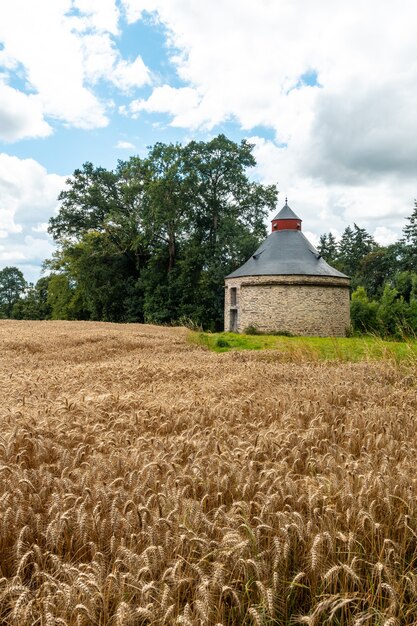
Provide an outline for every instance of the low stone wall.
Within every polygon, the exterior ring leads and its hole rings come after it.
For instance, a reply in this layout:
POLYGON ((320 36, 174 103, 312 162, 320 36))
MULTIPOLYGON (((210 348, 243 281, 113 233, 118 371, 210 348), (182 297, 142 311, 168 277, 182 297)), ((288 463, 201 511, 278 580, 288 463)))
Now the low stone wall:
POLYGON ((296 335, 315 336, 345 336, 350 323, 349 286, 350 282, 349 278, 304 276, 258 276, 227 279, 225 289, 225 330, 231 330, 231 309, 237 310, 237 331, 242 332, 250 325, 263 332, 286 331, 296 335), (231 308, 231 288, 236 288, 236 306, 231 308))

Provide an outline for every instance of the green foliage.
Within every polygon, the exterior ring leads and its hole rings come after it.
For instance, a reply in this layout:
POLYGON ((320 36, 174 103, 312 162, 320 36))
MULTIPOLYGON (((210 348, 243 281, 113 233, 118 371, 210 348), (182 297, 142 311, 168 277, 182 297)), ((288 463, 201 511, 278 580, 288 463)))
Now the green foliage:
POLYGON ((252 146, 245 141, 238 144, 221 135, 208 142, 191 142, 186 146, 156 143, 145 158, 133 157, 110 172, 86 162, 67 182, 67 189, 60 194, 61 205, 57 216, 50 220, 49 231, 58 245, 58 251, 46 267, 67 276, 67 293, 54 299, 53 315, 73 316, 108 321, 146 321, 160 323, 170 323, 182 317, 191 318, 197 324, 213 330, 223 326, 224 277, 244 262, 266 235, 264 221, 267 211, 275 206, 277 194, 275 186, 265 186, 249 181, 247 171, 256 164, 252 146))
POLYGON ((408 307, 403 297, 399 294, 398 290, 388 284, 386 284, 381 298, 378 313, 380 319, 384 334, 390 336, 401 338, 408 333, 408 307))
POLYGON ((257 327, 251 325, 244 329, 244 334, 248 335, 265 336, 271 335, 272 336, 277 336, 292 337, 295 335, 289 331, 285 330, 278 330, 267 332, 259 330, 257 327))
POLYGON ((364 229, 354 224, 353 230, 349 225, 345 230, 338 245, 337 255, 336 259, 342 269, 343 272, 354 279, 357 272, 364 257, 379 247, 370 234, 364 229))
POLYGON ((243 332, 247 335, 257 335, 264 334, 258 328, 252 325, 246 327, 243 332))
POLYGON ((15 267, 6 267, 0 271, 0 313, 3 317, 10 318, 12 315, 13 308, 22 296, 27 286, 27 284, 21 271, 15 267))
POLYGON ((12 316, 14 319, 39 320, 50 319, 51 315, 51 307, 48 301, 48 289, 50 277, 46 276, 39 279, 35 285, 29 285, 24 298, 20 298, 13 306, 12 312, 12 316))
MULTIPOLYGON (((236 143, 220 135, 207 142, 191 141, 188 145, 156 143, 143 158, 137 156, 118 163, 113 171, 87 163, 75 171, 59 197, 61 204, 57 215, 50 220, 49 231, 58 246, 55 255, 44 264, 53 274, 28 287, 18 268, 6 268, 0 272, 0 317, 14 317, 18 319, 86 319, 122 322, 185 323, 214 332, 223 327, 224 277, 248 259, 266 234, 265 221, 267 211, 276 205, 277 188, 252 182, 247 172, 256 165, 252 145, 245 141, 236 143)), ((396 337, 417 335, 417 202, 403 230, 404 238, 388 247, 380 247, 365 229, 355 224, 346 227, 339 242, 331 232, 321 235, 317 249, 327 262, 350 277, 352 289, 351 314, 353 332, 396 337)), ((247 334, 263 335, 257 328, 246 328, 247 334)), ((274 335, 290 336, 285 330, 274 335)))
POLYGON ((394 244, 387 247, 381 247, 370 252, 361 259, 359 266, 354 276, 355 283, 364 286, 370 298, 379 298, 382 294, 385 283, 393 281, 396 274, 400 269, 401 246, 394 244))
POLYGON ((395 279, 402 292, 389 284, 385 285, 381 299, 377 301, 370 301, 364 288, 360 287, 352 294, 351 307, 351 320, 354 331, 361 333, 370 333, 399 339, 417 336, 417 301, 414 297, 413 292, 416 282, 416 276, 401 272, 395 279))
POLYGON ((225 339, 223 337, 219 337, 216 341, 216 347, 221 348, 228 348, 230 347, 230 343, 225 339))
POLYGON ((335 267, 351 277, 351 285, 353 289, 351 304, 351 318, 354 333, 374 333, 389 337, 416 336, 417 330, 417 203, 403 230, 404 236, 400 241, 385 247, 378 246, 366 230, 355 224, 346 228, 339 242, 329 241, 329 235, 325 234, 320 237, 319 250, 335 267))
POLYGON ((397 273, 394 277, 393 282, 393 286, 397 291, 399 296, 403 298, 403 300, 409 303, 412 296, 413 288, 416 283, 417 275, 413 272, 407 271, 403 271, 397 273))
POLYGON ((406 225, 404 226, 403 231, 404 237, 400 240, 403 247, 403 267, 406 269, 417 272, 417 202, 415 199, 414 204, 414 208, 412 213, 409 217, 406 225))
POLYGON ((351 322, 354 330, 365 333, 379 333, 381 330, 381 324, 378 315, 379 303, 369 301, 364 287, 358 287, 356 291, 353 291, 351 303, 351 322))
POLYGON ((56 274, 49 277, 47 303, 49 305, 51 313, 51 319, 56 320, 61 319, 65 320, 78 319, 77 313, 78 305, 78 297, 75 289, 71 284, 67 276, 62 274, 56 274))
POLYGON ((317 246, 318 251, 327 263, 331 265, 337 264, 338 248, 336 237, 330 232, 329 233, 325 233, 320 236, 319 241, 318 248, 317 246))

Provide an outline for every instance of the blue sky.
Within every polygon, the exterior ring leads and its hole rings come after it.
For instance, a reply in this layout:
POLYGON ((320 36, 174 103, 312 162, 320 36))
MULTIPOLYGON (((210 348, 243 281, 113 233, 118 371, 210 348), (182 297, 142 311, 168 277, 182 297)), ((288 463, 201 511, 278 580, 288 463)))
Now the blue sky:
POLYGON ((288 194, 290 205, 304 218, 304 230, 314 242, 320 233, 331 230, 337 235, 354 222, 367 228, 383 245, 397 238, 416 197, 417 132, 417 45, 414 30, 417 14, 414 1, 403 0, 400 12, 390 2, 317 0, 314 4, 298 0, 152 0, 0 0, 0 267, 17 264, 29 280, 37 280, 42 261, 53 253, 53 245, 46 232, 47 221, 58 209, 57 196, 69 175, 86 160, 112 169, 119 159, 146 152, 146 147, 156 142, 186 142, 194 138, 206 140, 221 132, 236 140, 247 138, 254 144, 258 166, 253 176, 265 183, 277 182, 283 199, 288 194))

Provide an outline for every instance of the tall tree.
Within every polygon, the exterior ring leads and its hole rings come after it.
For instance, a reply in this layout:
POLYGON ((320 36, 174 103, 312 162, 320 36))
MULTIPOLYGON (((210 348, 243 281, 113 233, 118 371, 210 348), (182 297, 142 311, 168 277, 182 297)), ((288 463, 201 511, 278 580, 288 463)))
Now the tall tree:
POLYGON ((372 251, 377 249, 378 245, 370 234, 364 228, 360 228, 355 222, 353 229, 349 226, 344 230, 339 245, 339 251, 338 258, 345 273, 355 279, 360 270, 360 265, 364 257, 372 251))
POLYGON ((381 297, 385 284, 388 282, 392 283, 396 274, 400 269, 400 261, 399 257, 400 253, 397 243, 392 245, 375 249, 362 258, 356 276, 358 283, 365 287, 367 293, 371 299, 381 297))
POLYGON ((238 144, 221 135, 208 142, 192 142, 186 146, 157 143, 144 158, 135 157, 120 163, 113 173, 87 163, 67 181, 67 188, 60 194, 61 206, 57 216, 51 219, 49 231, 58 244, 58 251, 49 267, 66 275, 78 293, 83 308, 95 319, 131 319, 167 322, 186 315, 207 326, 219 327, 222 322, 224 276, 245 260, 265 235, 264 218, 268 209, 275 205, 277 193, 274 186, 266 187, 248 180, 248 169, 254 166, 253 146, 244 141, 238 144))
POLYGON ((60 193, 58 198, 61 202, 58 214, 50 219, 48 231, 59 245, 67 245, 79 241, 86 235, 92 232, 100 233, 119 254, 125 256, 136 265, 140 265, 140 259, 147 256, 146 246, 143 241, 143 226, 141 213, 143 196, 143 163, 137 156, 126 162, 119 161, 116 171, 109 171, 101 167, 94 167, 92 163, 86 162, 82 168, 75 170, 74 175, 66 180, 67 188, 60 193))
MULTIPOLYGON (((275 206, 277 199, 277 191, 275 186, 264 186, 251 181, 248 176, 248 170, 256 165, 252 145, 245 141, 238 144, 230 140, 222 134, 208 142, 191 142, 184 149, 185 171, 188 184, 192 192, 190 197, 192 218, 191 247, 199 272, 197 287, 192 296, 196 307, 203 306, 206 313, 201 321, 207 325, 211 319, 216 327, 221 327, 223 315, 224 276, 245 261, 265 236, 265 218, 268 210, 275 206)), ((189 250, 187 250, 188 266, 190 265, 189 250)))
POLYGON ((320 235, 319 242, 317 247, 318 251, 325 261, 330 264, 334 264, 337 260, 338 252, 338 246, 336 238, 331 232, 320 235))
POLYGON ((407 218, 409 222, 404 226, 403 231, 404 235, 403 240, 407 245, 414 246, 417 250, 417 200, 414 200, 414 208, 411 215, 407 218))
POLYGON ((168 261, 167 271, 171 273, 178 257, 178 245, 187 232, 190 219, 190 198, 192 192, 184 175, 184 151, 181 145, 156 143, 150 150, 147 157, 144 161, 144 193, 143 212, 144 226, 147 237, 153 247, 162 247, 166 249, 168 261))
POLYGON ((414 208, 412 213, 408 218, 407 224, 403 227, 403 237, 401 240, 403 247, 402 251, 403 255, 402 261, 403 269, 417 272, 417 200, 414 200, 414 208))
POLYGON ((27 286, 27 285, 22 272, 17 268, 12 266, 10 267, 6 267, 0 271, 0 310, 6 317, 10 318, 12 315, 12 310, 14 305, 23 294, 27 286))

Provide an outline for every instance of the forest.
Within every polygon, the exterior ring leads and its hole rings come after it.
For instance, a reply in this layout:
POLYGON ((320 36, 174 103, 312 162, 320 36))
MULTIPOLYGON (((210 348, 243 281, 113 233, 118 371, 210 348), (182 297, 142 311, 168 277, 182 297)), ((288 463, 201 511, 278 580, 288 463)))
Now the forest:
MULTIPOLYGON (((155 143, 144 157, 134 156, 118 163, 113 171, 86 162, 68 179, 66 187, 59 196, 60 206, 57 214, 50 219, 48 230, 56 245, 54 256, 44 262, 44 275, 33 285, 26 282, 21 271, 15 267, 7 267, 0 271, 0 316, 4 318, 84 320, 194 325, 209 330, 222 330, 223 317, 224 277, 244 262, 268 234, 265 224, 268 213, 277 205, 278 191, 275 185, 266 186, 250 180, 250 170, 256 166, 252 145, 244 140, 239 145, 222 134, 207 142, 192 141, 186 145, 155 143)), ((356 224, 346 227, 339 241, 331 232, 320 235, 318 250, 326 261, 352 278, 351 311, 353 333, 374 333, 384 336, 400 337, 414 335, 417 331, 417 203, 404 225, 402 236, 396 243, 385 247, 378 244, 367 231, 356 224)))

